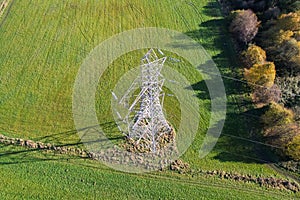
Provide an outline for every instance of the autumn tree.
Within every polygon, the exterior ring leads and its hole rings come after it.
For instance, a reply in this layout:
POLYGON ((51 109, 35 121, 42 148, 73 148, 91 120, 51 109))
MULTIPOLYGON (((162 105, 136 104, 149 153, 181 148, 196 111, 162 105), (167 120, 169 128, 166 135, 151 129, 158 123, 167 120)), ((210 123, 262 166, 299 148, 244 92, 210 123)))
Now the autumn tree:
POLYGON ((276 20, 270 20, 268 23, 264 24, 265 29, 259 36, 259 41, 262 46, 267 52, 269 60, 273 61, 277 65, 278 74, 282 76, 300 74, 300 41, 299 43, 300 35, 300 15, 296 13, 289 13, 287 14, 283 14, 276 20))
POLYGON ((268 107, 268 109, 261 118, 264 125, 267 128, 285 125, 289 124, 294 122, 294 114, 291 110, 287 109, 282 105, 274 102, 272 102, 268 107))
POLYGON ((295 11, 299 9, 299 4, 298 0, 273 0, 271 1, 276 1, 277 5, 283 10, 286 12, 288 12, 295 11))
POLYGON ((262 64, 257 64, 253 65, 250 69, 245 69, 244 74, 244 76, 248 83, 252 86, 258 85, 268 87, 272 87, 274 83, 276 73, 275 68, 275 66, 273 62, 266 62, 262 64))
POLYGON ((264 64, 262 63, 266 62, 266 52, 260 47, 256 45, 251 44, 243 53, 242 51, 242 61, 245 67, 249 69, 251 67, 256 64, 264 64))
POLYGON ((289 123, 287 124, 269 127, 264 129, 264 137, 268 144, 273 144, 271 145, 277 146, 283 149, 285 148, 288 143, 292 142, 293 138, 299 133, 299 126, 296 124, 298 123, 289 123))
POLYGON ((287 145, 287 147, 285 151, 287 155, 294 159, 295 160, 300 161, 300 134, 298 131, 298 133, 287 145))
POLYGON ((291 123, 279 126, 274 126, 269 128, 264 131, 264 138, 267 143, 272 145, 276 147, 275 152, 279 154, 282 157, 290 157, 294 159, 298 157, 299 153, 294 151, 299 147, 298 141, 294 139, 299 135, 300 131, 299 126, 297 123, 291 123))
POLYGON ((296 31, 300 30, 300 16, 296 13, 292 12, 287 14, 282 14, 278 19, 276 22, 276 27, 278 30, 282 30, 286 31, 290 30, 291 31, 296 31))
POLYGON ((267 87, 259 87, 261 86, 254 87, 252 94, 252 99, 254 103, 259 104, 263 104, 263 105, 267 104, 271 102, 276 102, 276 103, 280 101, 281 99, 281 91, 277 85, 275 83, 273 86, 269 88, 267 87))
POLYGON ((258 31, 258 27, 260 23, 256 15, 253 11, 249 10, 237 10, 232 13, 232 18, 233 18, 229 28, 230 32, 235 36, 237 40, 245 44, 249 43, 255 36, 256 35, 258 31))
POLYGON ((294 35, 295 37, 300 29, 300 15, 296 13, 290 13, 288 14, 283 14, 276 20, 271 20, 264 24, 264 28, 260 35, 259 40, 265 49, 271 47, 280 45, 283 41, 290 40, 294 35))
POLYGON ((283 74, 296 75, 300 73, 300 42, 293 38, 291 38, 291 39, 283 41, 275 50, 274 48, 274 56, 273 54, 274 61, 278 63, 279 64, 277 65, 282 67, 278 68, 282 73, 283 74))

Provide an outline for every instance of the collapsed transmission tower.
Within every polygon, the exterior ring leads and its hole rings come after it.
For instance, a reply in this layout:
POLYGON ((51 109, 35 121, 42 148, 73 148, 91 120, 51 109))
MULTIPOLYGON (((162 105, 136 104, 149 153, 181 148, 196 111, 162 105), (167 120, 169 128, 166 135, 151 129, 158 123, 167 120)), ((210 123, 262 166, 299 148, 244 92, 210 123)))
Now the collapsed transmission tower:
MULTIPOLYGON (((164 93, 162 89, 164 83, 164 79, 161 73, 162 68, 166 60, 166 56, 160 59, 152 48, 142 59, 140 68, 141 74, 132 84, 120 101, 119 103, 122 104, 128 108, 128 112, 126 116, 123 120, 127 125, 128 133, 126 134, 129 138, 134 140, 137 145, 141 145, 143 148, 148 149, 153 152, 156 152, 161 146, 161 142, 165 136, 171 134, 172 129, 165 118, 162 108, 164 99, 164 93), (138 85, 140 87, 140 91, 133 102, 129 106, 130 98, 130 94, 135 90, 138 85)), ((158 50, 160 54, 165 55, 159 50, 158 50)))

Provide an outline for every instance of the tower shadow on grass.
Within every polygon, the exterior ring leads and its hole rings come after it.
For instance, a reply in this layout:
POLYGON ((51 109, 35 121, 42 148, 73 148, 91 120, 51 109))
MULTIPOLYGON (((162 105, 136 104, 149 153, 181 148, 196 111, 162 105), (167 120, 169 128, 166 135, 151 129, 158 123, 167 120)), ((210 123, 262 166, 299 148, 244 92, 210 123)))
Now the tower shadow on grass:
POLYGON ((45 143, 54 143, 58 145, 65 145, 69 146, 73 145, 77 145, 81 144, 80 139, 78 133, 78 131, 88 131, 99 126, 100 126, 104 134, 105 133, 109 133, 111 134, 106 137, 111 140, 124 139, 124 137, 122 136, 116 136, 119 135, 119 130, 117 130, 116 122, 114 121, 110 121, 108 122, 102 123, 94 126, 86 127, 77 130, 77 129, 70 130, 58 133, 50 134, 46 136, 34 138, 32 139, 36 141, 41 141, 45 143))
MULTIPOLYGON (((77 159, 89 159, 70 155, 66 155, 62 157, 54 157, 54 155, 61 153, 54 151, 46 154, 47 149, 33 149, 25 147, 9 145, 0 145, 0 166, 3 165, 14 164, 35 162, 54 161, 65 161, 77 159)), ((35 138, 34 141, 36 142, 53 143, 57 147, 77 147, 84 148, 83 145, 79 138, 78 141, 74 141, 74 139, 69 139, 73 137, 71 136, 75 136, 78 138, 77 131, 88 131, 96 126, 89 127, 83 128, 79 130, 72 130, 54 134, 43 137, 35 138), (59 141, 64 141, 63 143, 59 143, 59 141)), ((115 122, 107 122, 98 125, 104 130, 109 130, 112 126, 115 127, 115 122)), ((108 136, 107 139, 113 142, 116 141, 124 140, 124 136, 108 136)), ((105 139, 99 139, 91 141, 85 143, 90 145, 94 143, 99 143, 108 141, 105 139)))

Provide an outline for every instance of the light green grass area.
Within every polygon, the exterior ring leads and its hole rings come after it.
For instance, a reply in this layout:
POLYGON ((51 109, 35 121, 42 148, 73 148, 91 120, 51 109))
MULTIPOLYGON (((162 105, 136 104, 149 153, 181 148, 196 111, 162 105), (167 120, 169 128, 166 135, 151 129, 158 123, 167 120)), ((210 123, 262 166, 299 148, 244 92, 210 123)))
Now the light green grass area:
MULTIPOLYGON (((226 22, 221 16, 218 4, 214 1, 203 0, 199 1, 193 0, 189 2, 177 0, 152 1, 140 0, 72 0, 66 1, 56 0, 42 1, 16 0, 9 11, 0 28, 0 132, 9 136, 35 140, 57 144, 80 144, 74 125, 72 113, 72 99, 73 85, 80 66, 89 53, 102 41, 122 31, 143 27, 160 27, 172 29, 185 33, 200 43, 214 59, 222 74, 230 76, 231 68, 236 66, 234 55, 225 26, 226 22)), ((119 173, 108 169, 93 161, 77 160, 52 157, 43 162, 39 160, 35 162, 36 153, 26 152, 6 155, 8 148, 1 148, 0 166, 2 178, 0 195, 8 199, 13 197, 44 198, 52 190, 53 199, 60 197, 80 197, 113 198, 148 198, 152 196, 158 198, 201 198, 218 199, 231 197, 253 199, 257 186, 210 179, 206 180, 202 177, 193 178, 190 184, 186 182, 189 177, 180 177, 176 181, 167 178, 175 175, 168 172, 141 176, 119 173), (5 185, 14 185, 17 190, 5 185), (34 193, 31 197, 30 190, 34 193)), ((253 149, 253 143, 225 136, 220 138, 213 152, 203 159, 199 159, 198 155, 209 120, 210 100, 201 95, 207 92, 201 77, 186 62, 171 66, 189 79, 199 99, 200 111, 202 119, 197 137, 182 159, 190 164, 193 169, 222 170, 246 174, 281 177, 277 172, 258 161, 253 149)), ((147 50, 139 50, 125 55, 115 61, 104 74, 100 81, 96 101, 96 105, 99 122, 107 132, 115 130, 115 126, 105 126, 113 120, 110 108, 111 95, 110 91, 125 72, 138 65, 141 57, 147 50)), ((249 137, 245 120, 237 108, 235 100, 239 95, 241 86, 224 79, 228 98, 228 114, 223 133, 243 137, 249 137)), ((168 114, 168 120, 176 126, 179 122, 180 112, 176 98, 166 97, 165 109, 168 114)), ((272 190, 264 193, 270 193, 270 199, 285 193, 272 190)))

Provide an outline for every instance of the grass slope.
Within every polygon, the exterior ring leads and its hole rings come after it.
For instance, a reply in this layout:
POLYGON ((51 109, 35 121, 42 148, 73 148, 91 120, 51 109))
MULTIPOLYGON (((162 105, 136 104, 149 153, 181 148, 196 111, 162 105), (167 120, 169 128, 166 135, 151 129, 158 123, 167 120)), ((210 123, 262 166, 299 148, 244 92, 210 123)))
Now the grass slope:
MULTIPOLYGON (((42 1, 19 0, 14 2, 7 17, 1 22, 0 35, 0 118, 0 131, 9 136, 25 138, 58 144, 77 144, 79 139, 74 128, 72 116, 72 94, 73 84, 78 70, 83 60, 96 45, 113 35, 126 30, 142 27, 161 27, 173 29, 185 33, 201 43, 212 56, 223 74, 232 76, 229 72, 231 67, 236 65, 233 53, 218 6, 215 1, 192 1, 192 4, 181 1, 112 0, 108 1, 98 0, 83 1, 79 0, 62 1, 58 0, 42 1)), ((90 180, 100 181, 107 190, 101 190, 98 183, 95 190, 106 198, 115 198, 122 194, 129 198, 138 197, 139 192, 145 198, 152 196, 166 198, 176 197, 165 189, 170 188, 178 198, 201 196, 208 198, 229 197, 237 197, 241 194, 251 200, 251 196, 246 191, 249 186, 239 185, 242 191, 224 187, 228 183, 224 182, 221 190, 214 188, 211 182, 199 177, 199 181, 209 184, 212 188, 202 185, 182 183, 186 180, 176 182, 162 179, 169 173, 160 173, 157 180, 142 176, 128 175, 114 172, 108 169, 102 171, 103 166, 92 162, 93 169, 81 166, 82 160, 74 162, 59 162, 55 159, 48 162, 30 162, 33 155, 29 154, 24 159, 22 153, 13 154, 15 163, 4 154, 0 157, 3 183, 2 190, 0 194, 6 198, 23 196, 29 198, 29 191, 35 191, 34 197, 45 197, 47 190, 56 191, 63 197, 69 197, 82 194, 94 197, 90 185, 76 180, 67 182, 61 181, 64 167, 74 173, 66 177, 76 177, 80 174, 90 180), (4 184, 15 184, 20 188, 16 194, 4 184), (143 193, 136 187, 139 181, 145 184, 143 193), (39 181, 44 183, 39 194, 39 181), (27 172, 26 168, 33 169, 34 173, 27 172), (180 187, 185 188, 185 192, 180 192, 180 187), (27 189, 22 190, 22 185, 26 185, 27 189), (39 170, 45 170, 45 174, 41 174, 39 170), (18 160, 25 160, 21 165, 18 160), (130 186, 131 193, 126 185, 130 186), (58 192, 64 190, 68 192, 58 192)), ((209 117, 209 100, 199 98, 199 103, 203 106, 201 111, 204 117, 196 140, 183 157, 193 168, 212 169, 219 169, 247 174, 270 176, 280 176, 273 170, 255 159, 252 143, 230 137, 221 137, 214 151, 204 159, 198 159, 198 153, 209 117)), ((103 123, 110 122, 111 115, 109 110, 110 90, 122 74, 129 70, 129 66, 136 66, 136 61, 140 58, 141 52, 134 52, 115 61, 106 72, 104 78, 100 80, 99 87, 105 86, 107 90, 99 92, 99 98, 96 103, 99 119, 103 123)), ((238 87, 231 81, 225 80, 229 103, 228 115, 224 129, 224 134, 244 137, 249 137, 245 121, 236 104, 236 99, 239 95, 238 87)), ((194 76, 192 70, 188 67, 181 70, 178 66, 178 71, 185 75, 193 83, 193 87, 199 95, 205 91, 200 76, 194 76)), ((176 109, 169 115, 174 124, 178 123, 176 116, 180 113, 176 109)), ((165 108, 170 111, 176 100, 166 99, 165 108)), ((6 152, 7 148, 1 148, 0 152, 6 152)))

